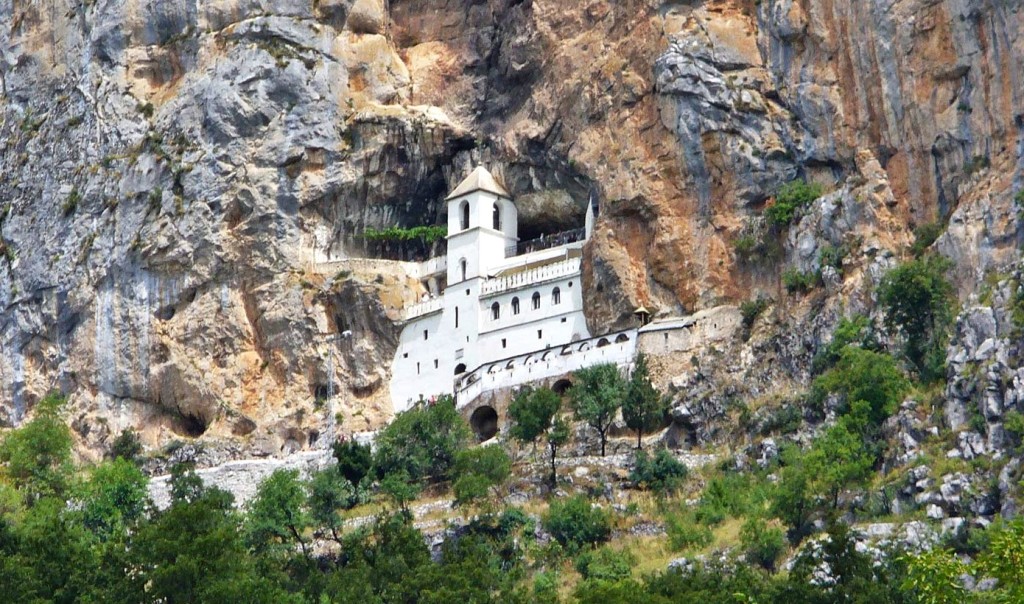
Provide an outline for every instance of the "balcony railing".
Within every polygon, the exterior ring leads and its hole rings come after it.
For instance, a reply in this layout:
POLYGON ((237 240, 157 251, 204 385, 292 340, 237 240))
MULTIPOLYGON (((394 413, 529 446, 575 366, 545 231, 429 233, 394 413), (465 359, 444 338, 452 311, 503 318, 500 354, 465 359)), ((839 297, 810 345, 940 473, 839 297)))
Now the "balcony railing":
POLYGON ((580 228, 549 235, 528 241, 520 242, 514 246, 507 246, 505 256, 508 258, 578 242, 584 240, 586 235, 585 228, 580 228))
POLYGON ((422 301, 407 308, 405 312, 405 319, 409 320, 441 310, 443 306, 443 298, 437 297, 422 301))

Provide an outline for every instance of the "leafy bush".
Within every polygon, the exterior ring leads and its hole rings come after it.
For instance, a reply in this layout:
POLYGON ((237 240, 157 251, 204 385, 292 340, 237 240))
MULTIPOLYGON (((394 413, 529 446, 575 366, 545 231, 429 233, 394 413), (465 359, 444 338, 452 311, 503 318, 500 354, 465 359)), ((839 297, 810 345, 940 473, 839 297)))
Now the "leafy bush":
POLYGON ((880 425, 882 421, 894 412, 911 386, 891 356, 850 346, 846 346, 835 366, 815 380, 812 387, 811 399, 813 403, 820 404, 828 394, 837 394, 845 397, 847 408, 853 401, 865 401, 870 407, 869 419, 875 425, 880 425))
POLYGON ((71 456, 72 438, 69 430, 61 415, 66 400, 59 393, 50 393, 36 404, 33 419, 17 429, 7 433, 0 442, 0 461, 7 466, 0 469, 3 475, 10 479, 15 487, 24 491, 30 501, 49 494, 59 496, 67 488, 71 470, 71 456))
POLYGON ((124 459, 131 462, 136 462, 143 449, 141 442, 137 433, 130 428, 126 428, 114 440, 111 446, 110 459, 124 459))
POLYGON ((628 578, 631 574, 632 569, 636 564, 636 558, 627 550, 616 550, 606 547, 587 550, 577 556, 574 563, 576 569, 584 579, 592 579, 608 581, 617 581, 628 578))
POLYGON ((776 196, 775 203, 765 210, 765 215, 768 221, 773 225, 780 227, 788 226, 794 218, 798 209, 809 204, 822 195, 823 191, 820 185, 813 183, 807 183, 800 178, 782 186, 776 196))
POLYGON ((680 551, 703 548, 710 544, 713 539, 712 531, 697 520, 692 514, 683 513, 666 514, 665 521, 665 526, 670 548, 674 551, 680 551))
POLYGON ((783 283, 788 292, 793 293, 806 293, 813 289, 820 284, 821 276, 819 272, 812 271, 804 272, 794 268, 785 270, 782 276, 783 283))
POLYGON ((377 438, 377 449, 374 459, 374 467, 378 477, 383 477, 396 472, 405 472, 410 481, 417 482, 427 479, 438 481, 448 479, 457 454, 466 446, 470 437, 469 428, 456 410, 453 397, 445 396, 432 403, 421 402, 410 409, 397 415, 393 422, 383 429, 377 438))
POLYGON ((740 538, 741 546, 748 561, 772 572, 775 570, 777 562, 784 552, 786 547, 783 531, 776 526, 770 525, 760 518, 752 517, 745 522, 740 531, 740 538))
POLYGON ((672 493, 679 488, 688 475, 688 468, 665 449, 661 449, 655 455, 649 456, 645 451, 638 451, 630 475, 630 479, 637 487, 649 489, 660 494, 672 493))
POLYGON ((932 222, 917 227, 913 232, 915 239, 910 249, 912 253, 915 257, 920 258, 944 232, 946 228, 946 224, 942 222, 932 222))
POLYGON ((756 299, 744 301, 740 306, 740 311, 744 327, 748 328, 752 327, 757 318, 768 308, 769 301, 761 296, 756 299))
POLYGON ((878 350, 878 344, 871 327, 870 319, 863 315, 854 315, 852 318, 842 318, 833 333, 831 342, 818 352, 812 360, 812 373, 818 374, 832 367, 839 359, 843 350, 850 345, 855 345, 868 350, 878 350))
POLYGON ((543 518, 543 527, 563 546, 574 552, 587 545, 595 545, 607 541, 611 533, 611 518, 608 512, 598 507, 593 507, 585 496, 577 495, 568 499, 553 501, 547 513, 543 518))
POLYGON ((850 250, 844 245, 836 247, 827 243, 821 247, 819 251, 819 266, 822 270, 826 267, 831 267, 840 273, 842 273, 844 261, 850 250))
POLYGON ((361 444, 353 440, 337 441, 333 446, 333 455, 337 463, 337 470, 353 487, 357 487, 372 470, 373 460, 372 450, 370 446, 361 444))
POLYGON ((1015 449, 1019 449, 1024 441, 1024 415, 1015 410, 1011 410, 1004 414, 1004 429, 1012 447, 1015 449))

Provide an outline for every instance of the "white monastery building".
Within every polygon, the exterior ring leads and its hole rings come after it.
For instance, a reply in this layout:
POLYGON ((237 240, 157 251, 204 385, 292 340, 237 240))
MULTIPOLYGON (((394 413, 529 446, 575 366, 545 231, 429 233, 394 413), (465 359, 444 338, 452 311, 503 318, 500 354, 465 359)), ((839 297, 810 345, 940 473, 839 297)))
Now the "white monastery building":
MULTIPOLYGON (((521 245, 518 238, 517 210, 507 190, 483 167, 477 167, 447 198, 448 220, 447 257, 422 263, 423 275, 436 293, 408 310, 393 365, 390 389, 395 412, 405 410, 421 398, 454 393, 461 407, 483 390, 522 383, 546 377, 532 371, 523 376, 519 370, 530 361, 523 355, 554 353, 575 342, 591 349, 584 315, 581 276, 582 247, 592 231, 593 209, 588 207, 586 228, 521 245), (435 285, 443 280, 445 287, 435 285)), ((552 370, 560 373, 577 368, 560 363, 552 370)), ((623 336, 633 345, 633 337, 623 336)))
POLYGON ((642 307, 636 310, 642 327, 592 337, 584 319, 581 274, 582 249, 593 230, 595 216, 593 206, 587 208, 585 228, 521 243, 517 236, 517 210, 507 190, 483 167, 476 168, 448 197, 447 255, 408 267, 433 292, 406 311, 398 348, 393 362, 390 389, 394 412, 405 411, 419 400, 452 393, 460 409, 490 392, 530 383, 551 382, 556 391, 575 370, 608 362, 629 370, 638 351, 655 355, 692 354, 707 344, 731 341, 741 332, 742 315, 735 306, 718 306, 684 318, 668 317, 649 323, 649 312, 642 307))

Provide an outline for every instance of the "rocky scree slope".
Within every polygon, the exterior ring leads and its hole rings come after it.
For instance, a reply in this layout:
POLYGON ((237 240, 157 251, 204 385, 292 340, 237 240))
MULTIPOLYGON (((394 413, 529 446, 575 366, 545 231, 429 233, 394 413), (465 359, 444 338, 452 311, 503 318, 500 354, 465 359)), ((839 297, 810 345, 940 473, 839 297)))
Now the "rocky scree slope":
MULTIPOLYGON (((872 286, 904 254, 915 226, 942 220, 950 226, 934 246, 954 261, 957 284, 964 297, 989 272, 1013 262, 1021 234, 1012 195, 1020 178, 1022 11, 1013 3, 966 0, 841 3, 827 0, 558 2, 546 0, 117 0, 33 2, 1 0, 0 13, 0 201, 2 208, 0 282, 2 424, 18 424, 41 394, 56 386, 72 395, 72 419, 83 452, 97 455, 124 426, 137 425, 151 448, 187 436, 220 443, 233 456, 275 454, 312 446, 336 432, 373 429, 390 416, 386 386, 400 309, 421 292, 404 274, 356 266, 329 275, 315 270, 317 260, 377 255, 359 236, 364 229, 436 223, 442 217, 444 195, 474 163, 488 163, 520 201, 524 237, 576 224, 588 199, 598 200, 603 214, 585 259, 589 319, 595 332, 624 326, 639 303, 662 314, 677 314, 764 296, 777 300, 725 363, 667 362, 659 377, 683 397, 697 386, 713 400, 768 393, 806 383, 809 360, 841 315, 873 311, 872 286), (766 233, 761 213, 781 184, 800 176, 830 190, 785 231, 775 253, 749 259, 737 253, 737 240, 766 233), (816 270, 826 245, 846 251, 841 270, 823 269, 824 286, 807 295, 787 293, 778 279, 785 269, 816 270)), ((698 397, 689 404, 687 431, 699 433, 698 397)), ((708 348, 692 355, 719 359, 722 350, 708 348)))

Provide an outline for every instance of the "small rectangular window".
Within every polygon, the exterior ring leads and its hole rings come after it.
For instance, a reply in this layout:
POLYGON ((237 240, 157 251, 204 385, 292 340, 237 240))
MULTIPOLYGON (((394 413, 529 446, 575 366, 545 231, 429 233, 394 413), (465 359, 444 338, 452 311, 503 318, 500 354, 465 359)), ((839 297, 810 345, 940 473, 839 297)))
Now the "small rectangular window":
POLYGON ((417 364, 417 375, 419 375, 421 371, 420 367, 420 363, 418 361, 417 364))
POLYGON ((436 358, 434 361, 434 365, 435 369, 438 369, 439 367, 439 362, 436 358))
POLYGON ((501 341, 502 345, 502 349, 507 348, 507 340, 503 338, 501 341))
POLYGON ((537 331, 538 335, 538 339, 542 339, 542 330, 539 330, 537 331))
POLYGON ((408 357, 408 353, 403 353, 403 358, 407 359, 408 357))
POLYGON ((455 327, 458 328, 459 326, 459 309, 457 306, 455 309, 455 327))
POLYGON ((565 323, 567 322, 567 318, 563 317, 562 319, 561 317, 561 323, 565 323))
POLYGON ((424 330, 423 333, 424 340, 428 340, 428 330, 424 330))

